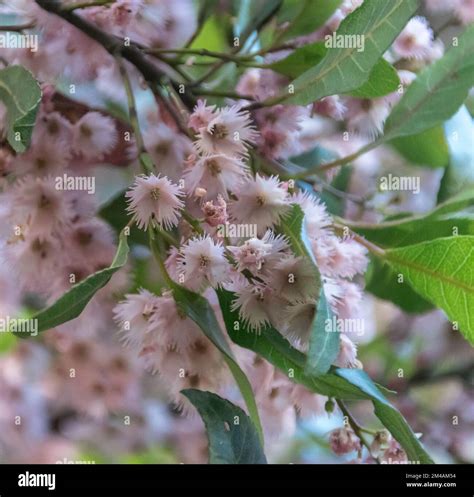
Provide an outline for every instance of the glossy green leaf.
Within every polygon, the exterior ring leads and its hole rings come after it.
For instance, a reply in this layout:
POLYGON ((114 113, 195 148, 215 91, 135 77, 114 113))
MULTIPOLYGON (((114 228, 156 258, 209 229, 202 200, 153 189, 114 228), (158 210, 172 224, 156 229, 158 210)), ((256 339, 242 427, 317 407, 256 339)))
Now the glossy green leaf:
POLYGON ((433 309, 434 305, 415 292, 409 284, 400 280, 399 274, 388 264, 383 262, 377 258, 372 258, 365 275, 365 290, 378 298, 392 302, 403 310, 408 313, 418 314, 426 312, 433 309))
POLYGON ((378 0, 366 0, 361 6, 343 20, 335 36, 343 36, 344 43, 347 48, 329 48, 327 54, 319 64, 304 73, 293 82, 295 93, 284 96, 284 103, 306 105, 329 95, 351 92, 359 88, 368 80, 373 68, 419 6, 417 0, 393 0, 389 2, 382 2, 378 0), (363 48, 354 42, 358 39, 364 42, 363 48), (362 38, 353 38, 359 34, 362 38))
POLYGON ((313 323, 309 341, 309 346, 305 371, 309 376, 315 376, 327 373, 338 355, 340 346, 340 339, 338 330, 334 328, 334 322, 335 316, 328 302, 323 289, 321 290, 317 308, 316 317, 313 323))
POLYGON ((457 46, 452 46, 443 57, 425 68, 408 88, 403 97, 393 109, 386 122, 384 130, 385 139, 390 140, 396 137, 417 134, 434 127, 451 117, 461 106, 474 82, 474 59, 471 55, 474 51, 474 25, 470 25, 459 38, 457 46))
POLYGON ((455 236, 446 238, 441 238, 403 247, 387 250, 384 257, 396 271, 401 272, 412 287, 425 298, 444 310, 449 318, 470 342, 474 344, 474 323, 470 314, 474 306, 474 236, 455 236))
MULTIPOLYGON (((58 326, 79 316, 96 293, 108 283, 113 275, 126 264, 128 258, 129 250, 127 239, 127 235, 122 231, 115 256, 110 266, 89 276, 74 286, 49 307, 32 316, 32 319, 36 319, 38 324, 38 332, 42 332, 58 326)), ((24 338, 29 335, 22 333, 17 333, 18 336, 24 338)))
POLYGON ((37 112, 41 98, 41 90, 39 84, 29 71, 21 66, 10 66, 0 70, 0 99, 6 107, 7 111, 8 125, 8 141, 12 148, 17 152, 24 152, 29 145, 33 131, 37 112))
POLYGON ((236 3, 237 19, 234 28, 235 35, 240 37, 241 35, 245 39, 255 30, 260 29, 278 10, 282 4, 283 0, 239 0, 236 3))
POLYGON ((320 62, 326 54, 327 50, 323 42, 317 42, 311 44, 305 45, 296 49, 288 56, 267 66, 266 67, 294 79, 296 78, 306 71, 320 62))
POLYGON ((444 237, 449 237, 455 235, 474 235, 474 189, 459 195, 440 205, 435 209, 427 214, 407 217, 400 219, 373 224, 365 223, 347 223, 349 227, 370 241, 384 248, 400 247, 444 237))
POLYGON ((319 272, 317 269, 315 260, 306 233, 304 221, 304 212, 298 204, 293 204, 290 213, 283 218, 280 224, 280 230, 287 238, 294 253, 298 256, 308 257, 313 263, 315 270, 315 284, 319 286, 319 272))
POLYGON ((194 389, 187 389, 180 392, 196 407, 204 422, 209 443, 209 463, 214 464, 266 464, 266 458, 261 445, 257 431, 251 420, 244 411, 227 400, 220 397, 214 393, 201 391, 194 389))
POLYGON ((206 298, 181 286, 176 284, 172 284, 173 295, 178 307, 193 321, 198 325, 207 337, 218 349, 222 354, 239 388, 246 405, 251 418, 257 429, 263 443, 263 433, 255 400, 250 382, 238 364, 222 332, 214 312, 206 298))
POLYGON ((361 86, 355 90, 350 92, 349 95, 359 98, 377 98, 392 93, 398 89, 400 82, 396 69, 388 62, 385 59, 381 58, 375 65, 371 71, 368 80, 361 86))
POLYGON ((429 129, 415 135, 402 136, 391 141, 391 145, 407 159, 414 164, 436 168, 447 166, 449 161, 449 150, 444 131, 441 125, 434 128, 429 129))
POLYGON ((286 40, 314 32, 324 24, 336 10, 342 2, 342 0, 284 0, 278 19, 281 23, 289 23, 289 27, 280 38, 280 42, 286 40))

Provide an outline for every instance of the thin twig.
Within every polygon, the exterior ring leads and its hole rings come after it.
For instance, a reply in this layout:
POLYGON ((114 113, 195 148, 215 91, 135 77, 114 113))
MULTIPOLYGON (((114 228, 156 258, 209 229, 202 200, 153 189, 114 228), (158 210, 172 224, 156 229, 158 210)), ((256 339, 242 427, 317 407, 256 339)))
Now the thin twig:
POLYGON ((358 424, 358 423, 347 408, 342 400, 336 399, 336 402, 344 416, 347 418, 349 424, 354 432, 360 440, 362 444, 366 447, 368 451, 370 456, 374 458, 377 463, 380 464, 379 459, 373 456, 370 449, 370 445, 366 439, 363 433, 366 430, 358 424))
POLYGON ((19 32, 30 29, 34 28, 37 24, 33 21, 31 22, 19 25, 1 26, 0 27, 0 31, 4 31, 19 32))
POLYGON ((64 6, 62 10, 70 12, 80 9, 98 6, 104 6, 115 3, 115 0, 91 0, 93 1, 89 1, 79 2, 69 5, 64 6))

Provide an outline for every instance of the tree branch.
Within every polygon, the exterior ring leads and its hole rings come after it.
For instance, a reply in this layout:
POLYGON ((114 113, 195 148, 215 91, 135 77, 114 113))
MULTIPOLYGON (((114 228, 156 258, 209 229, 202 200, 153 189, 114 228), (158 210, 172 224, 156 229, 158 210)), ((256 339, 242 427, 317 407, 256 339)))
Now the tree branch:
MULTIPOLYGON (((141 73, 150 86, 161 83, 162 78, 166 76, 140 49, 133 45, 127 46, 122 39, 116 37, 108 34, 74 13, 65 10, 58 0, 35 0, 38 5, 45 10, 60 17, 74 26, 102 45, 111 55, 115 56, 119 55, 133 64, 141 73)), ((187 106, 192 107, 195 103, 194 98, 186 89, 181 95, 183 101, 187 106)), ((173 87, 179 88, 174 81, 172 82, 173 87)))

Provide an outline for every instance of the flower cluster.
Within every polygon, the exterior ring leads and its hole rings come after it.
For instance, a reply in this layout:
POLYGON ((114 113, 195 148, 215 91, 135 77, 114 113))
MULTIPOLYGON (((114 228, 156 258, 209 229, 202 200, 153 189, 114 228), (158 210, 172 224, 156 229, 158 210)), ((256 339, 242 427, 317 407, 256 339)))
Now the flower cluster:
MULTIPOLYGON (((424 0, 424 6, 399 31, 375 68, 390 72, 391 86, 371 99, 355 92, 335 94, 301 105, 284 101, 309 63, 298 49, 311 46, 322 57, 329 49, 323 44, 355 10, 363 6, 363 0, 343 0, 324 24, 289 37, 298 19, 282 23, 278 14, 267 24, 268 36, 240 39, 239 28, 222 36, 223 53, 199 45, 209 32, 220 32, 219 19, 224 16, 223 31, 239 20, 226 1, 217 2, 215 12, 199 11, 194 0, 118 0, 99 5, 23 0, 5 0, 0 11, 21 20, 17 33, 32 33, 40 39, 37 49, 2 47, 0 68, 21 65, 36 78, 42 92, 30 140, 22 136, 25 151, 19 152, 12 140, 13 123, 9 102, 0 103, 0 318, 33 313, 45 306, 68 305, 63 314, 74 318, 50 329, 42 340, 17 345, 0 359, 0 433, 0 453, 12 453, 12 462, 51 462, 78 449, 71 441, 107 446, 106 456, 159 442, 174 444, 184 461, 203 462, 202 426, 192 416, 194 409, 180 392, 188 388, 214 392, 247 409, 231 377, 238 368, 247 376, 269 444, 294 434, 298 422, 318 416, 333 453, 339 457, 357 454, 355 462, 407 463, 408 455, 389 431, 361 429, 329 387, 311 389, 307 368, 295 379, 294 370, 273 360, 273 349, 265 355, 237 345, 236 335, 258 344, 270 334, 291 357, 307 359, 319 312, 327 313, 324 333, 335 333, 338 343, 330 363, 333 368, 365 369, 382 377, 387 374, 385 360, 367 361, 359 346, 384 329, 383 344, 397 341, 380 325, 384 318, 405 323, 402 313, 396 315, 363 289, 369 261, 368 250, 384 251, 348 228, 358 222, 376 223, 390 216, 425 211, 435 205, 443 171, 430 168, 419 171, 423 185, 419 195, 378 191, 381 174, 412 169, 412 154, 397 153, 395 142, 376 148, 388 117, 418 75, 444 55, 446 39, 438 33, 474 22, 474 0, 424 0), (130 248, 126 267, 116 271, 117 230, 130 248), (94 287, 89 277, 108 268, 113 276, 94 287), (435 29, 432 17, 450 14, 449 24, 435 29), (346 330, 345 323, 363 322, 363 330, 346 330), (29 455, 25 448, 29 439, 38 441, 29 455), (39 421, 21 421, 37 411, 39 421), (15 417, 22 418, 16 429, 9 430, 15 417), (230 355, 237 361, 229 368, 230 355)), ((440 359, 439 351, 429 349, 425 356, 414 356, 416 365, 440 359)), ((472 398, 460 387, 459 398, 471 407, 472 398)), ((412 400, 406 400, 406 411, 414 411, 412 400)), ((467 451, 458 434, 459 453, 467 451)))

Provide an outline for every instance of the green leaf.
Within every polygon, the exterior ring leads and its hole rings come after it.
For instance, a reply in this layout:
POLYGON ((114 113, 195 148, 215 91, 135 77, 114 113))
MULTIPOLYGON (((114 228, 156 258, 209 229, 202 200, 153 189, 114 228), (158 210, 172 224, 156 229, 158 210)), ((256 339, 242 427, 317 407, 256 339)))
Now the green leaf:
POLYGON ((234 29, 235 35, 246 39, 253 31, 258 30, 276 13, 282 4, 283 0, 239 0, 236 3, 236 9, 238 14, 234 29))
MULTIPOLYGON (((89 276, 74 286, 49 307, 31 317, 37 320, 39 333, 53 328, 71 320, 79 316, 96 293, 107 284, 115 272, 116 272, 126 264, 128 258, 129 250, 127 240, 127 236, 123 230, 120 236, 118 247, 113 261, 110 266, 89 276)), ((23 333, 18 333, 17 335, 24 338, 30 335, 23 333)))
POLYGON ((441 184, 438 200, 442 201, 464 190, 474 187, 474 122, 466 107, 462 106, 456 114, 444 124, 449 150, 449 164, 443 177, 441 184))
POLYGON ((304 213, 299 205, 294 204, 290 215, 284 218, 281 224, 281 230, 289 240, 292 248, 296 255, 307 257, 313 262, 316 294, 319 292, 320 294, 316 315, 311 326, 309 345, 309 352, 306 364, 306 373, 313 375, 326 373, 336 358, 339 350, 339 332, 326 332, 326 323, 328 319, 332 321, 333 315, 322 289, 319 271, 317 268, 315 259, 305 233, 304 224, 304 213))
POLYGON ((337 34, 346 37, 353 35, 360 35, 364 37, 364 49, 357 48, 355 43, 344 42, 353 48, 331 48, 319 64, 304 73, 293 82, 295 93, 284 96, 284 103, 306 105, 329 95, 349 92, 361 87, 368 80, 373 68, 416 10, 418 5, 417 0, 393 0, 389 2, 382 2, 378 0, 366 0, 361 6, 345 18, 338 29, 337 34))
POLYGON ((454 46, 441 58, 423 70, 409 87, 403 97, 393 109, 386 122, 384 130, 385 139, 390 140, 396 137, 417 134, 436 126, 452 116, 462 104, 474 82, 474 59, 471 55, 474 51, 474 25, 470 25, 458 39, 458 46, 454 46))
POLYGON ((310 337, 308 353, 305 370, 308 375, 315 376, 327 373, 339 354, 340 340, 338 329, 333 329, 333 320, 335 316, 328 303, 323 289, 321 289, 316 315, 310 337), (328 330, 328 323, 331 324, 328 330))
POLYGON ((306 387, 313 392, 330 397, 347 400, 371 400, 374 404, 376 414, 384 425, 400 443, 405 450, 411 460, 427 463, 433 462, 420 443, 402 416, 384 397, 366 374, 360 370, 349 370, 338 368, 331 368, 329 373, 316 376, 310 376, 305 373, 306 358, 304 354, 290 345, 288 341, 276 330, 270 326, 265 327, 259 334, 253 332, 239 319, 238 311, 231 311, 231 305, 235 295, 221 288, 217 293, 227 331, 232 340, 238 345, 254 351, 283 372, 291 380, 306 387))
POLYGON ((290 213, 283 218, 280 224, 280 230, 288 239, 293 252, 298 256, 308 257, 313 263, 315 270, 315 276, 317 284, 319 285, 319 272, 317 269, 315 261, 306 233, 304 222, 304 212, 298 204, 293 204, 290 213))
POLYGON ((29 145, 31 138, 41 97, 41 90, 39 84, 28 70, 21 66, 10 66, 0 70, 0 99, 7 108, 8 124, 8 142, 16 152, 24 152, 29 145))
POLYGON ((474 235, 474 191, 472 190, 453 198, 449 201, 440 205, 434 210, 428 214, 375 224, 346 222, 350 228, 370 241, 384 248, 398 247, 416 244, 420 242, 458 235, 474 235))
POLYGON ((377 258, 372 258, 365 275, 366 283, 364 289, 379 298, 385 300, 392 302, 406 312, 417 314, 426 312, 434 308, 434 305, 423 298, 411 288, 411 286, 405 282, 399 282, 399 275, 391 268, 389 264, 384 263, 377 258))
POLYGON ((407 159, 414 164, 436 168, 448 166, 449 158, 449 150, 444 131, 441 125, 436 127, 429 129, 415 135, 409 135, 396 138, 390 144, 407 159))
POLYGON ((343 1, 341 0, 285 0, 281 9, 281 14, 278 19, 281 23, 288 22, 290 23, 289 27, 279 39, 280 42, 285 40, 311 33, 322 27, 343 1))
POLYGON ((389 63, 385 59, 381 58, 375 65, 371 71, 368 80, 361 86, 355 90, 349 93, 351 96, 359 98, 377 98, 391 93, 397 90, 400 82, 396 69, 389 63))
POLYGON ((194 389, 188 389, 180 391, 197 409, 204 422, 209 443, 209 463, 214 464, 267 464, 266 458, 259 440, 258 432, 250 419, 243 410, 226 400, 213 393, 201 391, 194 389))
POLYGON ((442 238, 404 247, 390 249, 385 252, 385 258, 395 270, 401 272, 412 287, 421 295, 445 311, 450 320, 457 324, 463 334, 470 342, 474 344, 474 323, 469 313, 474 307, 474 236, 456 236, 454 237, 442 238))
POLYGON ((287 57, 266 66, 266 68, 273 70, 294 79, 306 71, 320 62, 326 54, 327 50, 323 42, 317 42, 311 44, 305 45, 295 50, 287 57))
POLYGON ((174 298, 179 308, 193 321, 198 325, 207 337, 218 349, 222 354, 239 388, 246 405, 251 418, 256 426, 262 443, 263 443, 263 433, 255 400, 250 382, 238 364, 222 332, 214 312, 206 298, 175 283, 171 282, 172 288, 174 298))
MULTIPOLYGON (((205 49, 218 52, 227 50, 227 43, 225 34, 222 23, 217 15, 214 15, 207 18, 196 39, 191 44, 190 48, 195 49, 205 49)), ((203 57, 202 60, 214 60, 207 57, 203 57)))

